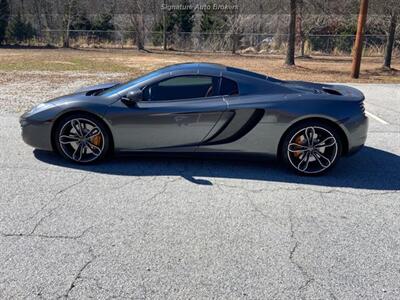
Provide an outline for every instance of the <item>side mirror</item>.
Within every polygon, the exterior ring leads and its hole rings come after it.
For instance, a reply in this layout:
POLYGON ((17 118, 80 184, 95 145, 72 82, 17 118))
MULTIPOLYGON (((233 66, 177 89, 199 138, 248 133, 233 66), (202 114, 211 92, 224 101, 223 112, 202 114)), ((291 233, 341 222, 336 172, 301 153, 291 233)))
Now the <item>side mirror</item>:
POLYGON ((126 96, 122 97, 121 101, 126 105, 129 106, 135 106, 137 102, 138 102, 142 101, 143 97, 143 94, 141 90, 137 89, 138 90, 133 90, 128 92, 126 96))

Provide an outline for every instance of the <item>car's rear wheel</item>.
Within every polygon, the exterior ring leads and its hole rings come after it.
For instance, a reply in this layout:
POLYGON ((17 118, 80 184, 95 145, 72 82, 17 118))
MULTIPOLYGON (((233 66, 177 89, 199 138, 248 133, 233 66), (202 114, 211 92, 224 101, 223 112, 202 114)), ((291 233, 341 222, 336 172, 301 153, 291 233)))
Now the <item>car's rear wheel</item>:
POLYGON ((54 136, 54 143, 56 146, 59 153, 65 158, 74 162, 83 164, 98 161, 104 158, 109 150, 110 140, 107 128, 103 124, 103 123, 93 116, 84 114, 75 114, 63 118, 57 125, 54 136))
POLYGON ((281 156, 288 167, 298 173, 304 175, 317 175, 322 174, 333 168, 339 159, 341 154, 342 146, 339 133, 335 128, 323 122, 315 121, 308 121, 296 125, 288 131, 284 138, 281 150, 281 156))

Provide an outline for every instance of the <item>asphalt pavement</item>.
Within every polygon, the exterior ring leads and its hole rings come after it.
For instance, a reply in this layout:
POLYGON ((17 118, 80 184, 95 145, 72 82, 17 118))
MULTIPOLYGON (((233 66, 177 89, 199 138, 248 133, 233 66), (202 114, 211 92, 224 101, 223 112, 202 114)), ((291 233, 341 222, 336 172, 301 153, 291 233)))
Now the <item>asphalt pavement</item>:
POLYGON ((356 85, 367 95, 366 108, 370 117, 370 128, 366 147, 354 156, 343 158, 332 172, 322 177, 301 177, 291 174, 275 161, 157 157, 119 157, 98 165, 80 166, 65 162, 55 154, 35 150, 24 144, 20 136, 18 113, 0 112, 0 298, 49 299, 61 298, 84 299, 190 299, 400 299, 400 85, 356 85))

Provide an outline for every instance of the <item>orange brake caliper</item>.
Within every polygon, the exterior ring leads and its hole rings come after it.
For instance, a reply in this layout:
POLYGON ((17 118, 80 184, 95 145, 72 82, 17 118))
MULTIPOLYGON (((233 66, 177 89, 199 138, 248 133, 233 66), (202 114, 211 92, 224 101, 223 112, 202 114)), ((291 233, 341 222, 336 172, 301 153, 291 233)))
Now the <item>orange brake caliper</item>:
MULTIPOLYGON (((301 141, 301 137, 300 134, 297 138, 296 136, 295 143, 300 145, 302 144, 301 141)), ((296 151, 295 153, 294 151, 294 155, 297 159, 300 155, 301 153, 301 151, 296 151)))
POLYGON ((91 143, 97 146, 100 146, 102 141, 102 138, 100 134, 98 134, 94 136, 90 139, 91 143))

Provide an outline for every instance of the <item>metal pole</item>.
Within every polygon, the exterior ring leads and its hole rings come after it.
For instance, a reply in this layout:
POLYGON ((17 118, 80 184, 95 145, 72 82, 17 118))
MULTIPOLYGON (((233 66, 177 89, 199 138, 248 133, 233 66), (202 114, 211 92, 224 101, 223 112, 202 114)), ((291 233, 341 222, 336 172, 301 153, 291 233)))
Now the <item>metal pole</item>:
POLYGON ((358 19, 357 32, 353 50, 353 60, 352 64, 351 77, 354 78, 359 78, 363 44, 362 46, 363 41, 364 29, 366 21, 368 8, 368 0, 360 0, 360 10, 358 19))

